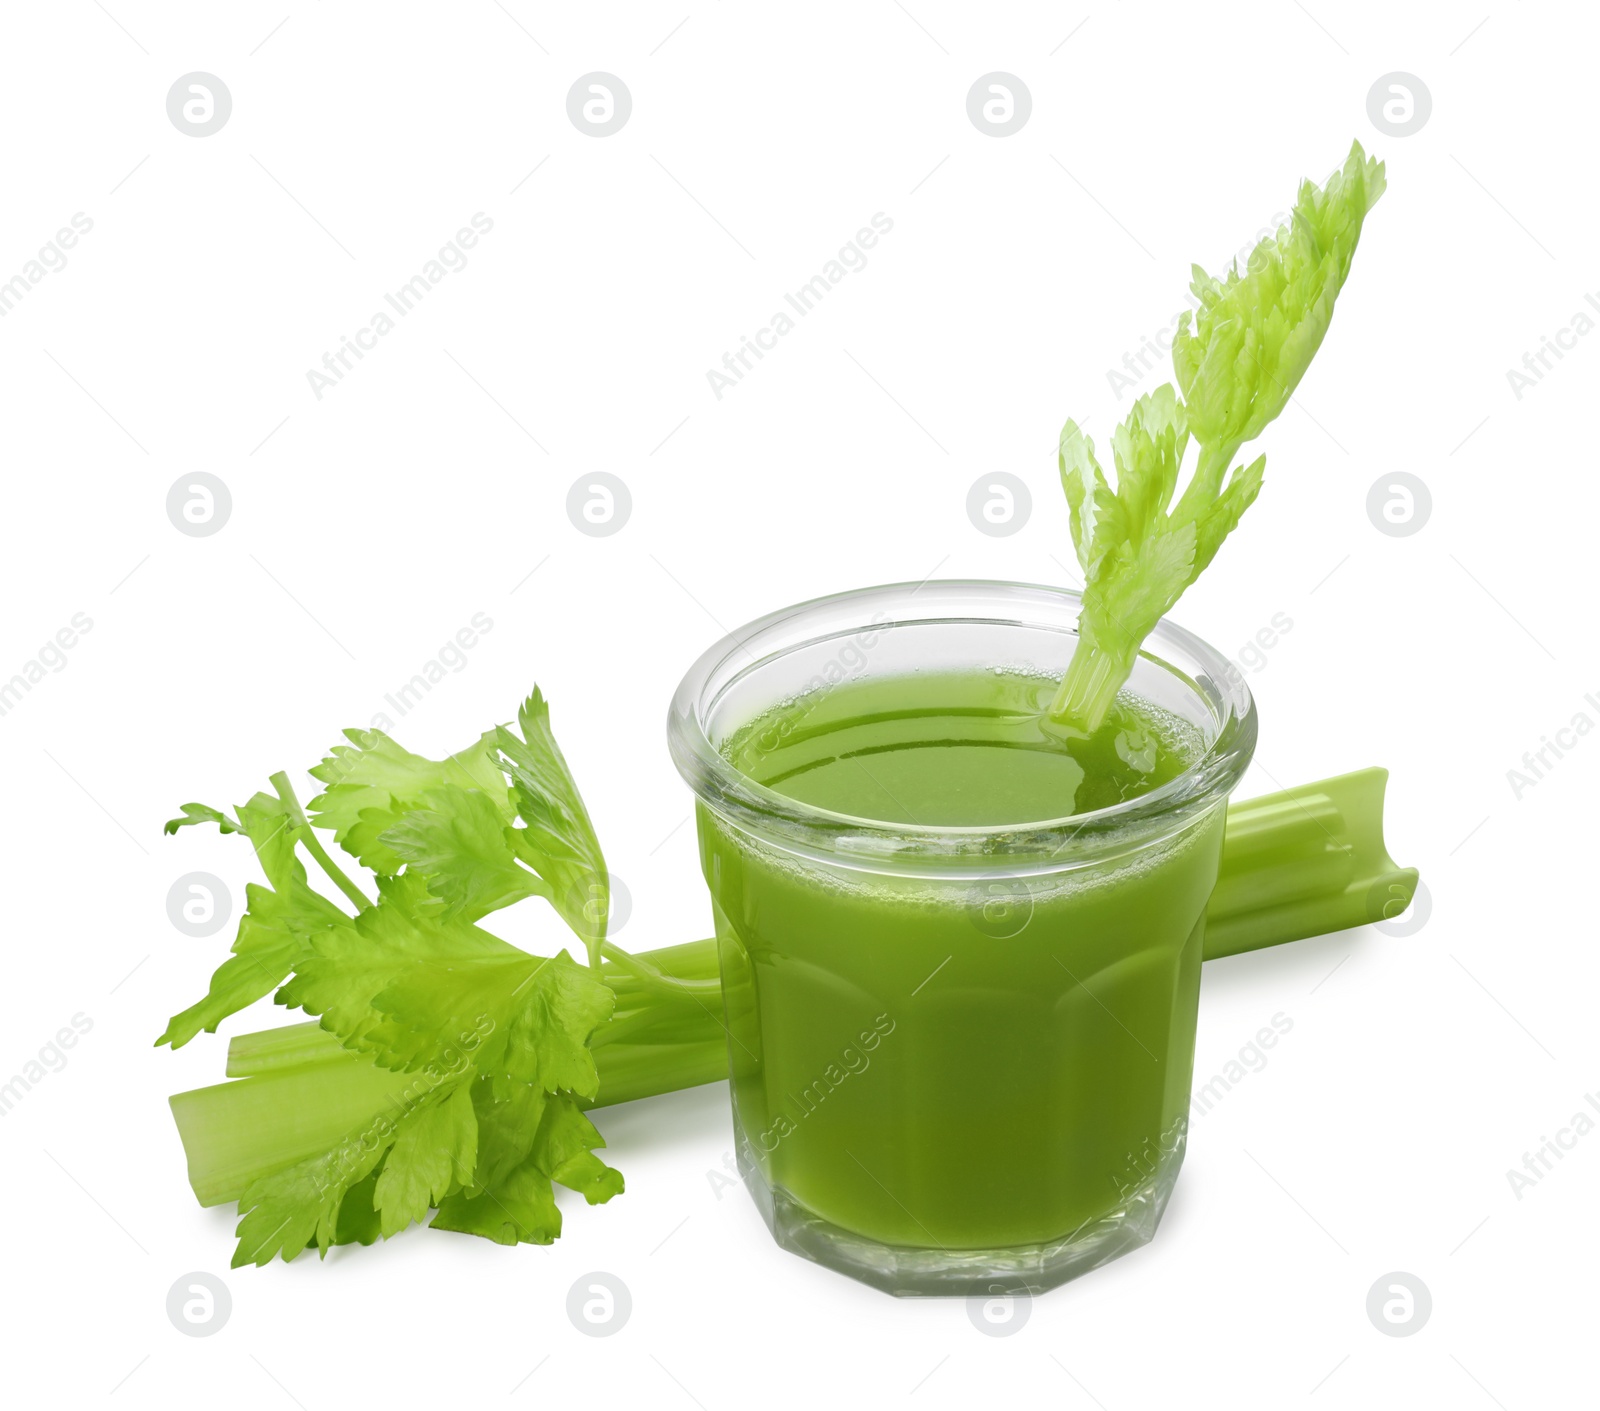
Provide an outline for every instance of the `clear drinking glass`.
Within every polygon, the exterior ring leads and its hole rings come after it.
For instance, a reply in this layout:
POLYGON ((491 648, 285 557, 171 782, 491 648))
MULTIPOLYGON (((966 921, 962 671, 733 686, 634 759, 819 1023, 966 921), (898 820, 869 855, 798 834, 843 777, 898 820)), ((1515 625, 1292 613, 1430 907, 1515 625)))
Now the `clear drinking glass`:
POLYGON ((721 751, 732 734, 782 704, 781 731, 803 728, 808 709, 839 683, 925 672, 1004 670, 1039 677, 1042 703, 1074 651, 1079 598, 1066 589, 954 580, 873 588, 820 599, 764 617, 720 641, 689 670, 671 705, 668 734, 675 763, 695 793, 702 868, 711 894, 721 963, 738 1161, 746 1184, 780 1245, 895 1294, 964 1294, 1049 1289, 1151 1239, 1184 1156, 1206 903, 1216 879, 1227 797, 1247 767, 1257 734, 1252 698, 1225 656, 1166 622, 1148 638, 1128 688, 1191 726, 1203 744, 1186 771, 1145 795, 1095 812, 981 828, 925 827, 829 813, 774 792, 732 766, 721 751))

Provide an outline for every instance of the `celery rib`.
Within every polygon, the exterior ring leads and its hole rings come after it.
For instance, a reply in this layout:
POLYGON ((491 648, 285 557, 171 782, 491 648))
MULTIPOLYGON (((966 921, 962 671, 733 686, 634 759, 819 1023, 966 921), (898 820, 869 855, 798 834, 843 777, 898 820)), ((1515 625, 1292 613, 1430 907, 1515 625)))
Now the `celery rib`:
MULTIPOLYGON (((1382 819, 1387 770, 1371 768, 1230 806, 1218 878, 1207 912, 1203 957, 1211 960, 1398 915, 1414 895, 1418 872, 1396 866, 1384 846, 1382 819)), ((169 1101, 187 1154, 190 1183, 203 1206, 237 1200, 249 1183, 314 1155, 373 1122, 414 1080, 414 1076, 381 1069, 311 1021, 238 1036, 229 1043, 226 1083, 174 1095, 169 1101)), ((596 1033, 591 1047, 600 1079, 596 1108, 715 1082, 728 1074, 715 939, 703 939, 641 954, 652 975, 608 963, 603 975, 619 998, 614 1018, 596 1033), (658 977, 701 983, 688 992, 663 992, 658 977), (698 993, 710 981, 710 999, 698 993)))
POLYGON ((1397 915, 1410 905, 1419 878, 1416 868, 1399 868, 1386 851, 1383 833, 1383 805, 1388 772, 1380 768, 1369 768, 1230 806, 1218 882, 1208 906, 1204 955, 1209 960, 1358 926, 1397 915))

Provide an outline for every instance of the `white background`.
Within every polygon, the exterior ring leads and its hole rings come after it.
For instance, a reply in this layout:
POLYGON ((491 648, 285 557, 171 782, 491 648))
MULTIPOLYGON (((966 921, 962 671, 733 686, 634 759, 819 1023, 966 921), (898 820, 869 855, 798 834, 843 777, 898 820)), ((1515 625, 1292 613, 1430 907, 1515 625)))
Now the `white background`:
MULTIPOLYGON (((1597 28, 1578 6, 1301 4, 961 7, 931 4, 562 8, 488 0, 441 7, 108 4, 8 7, 3 282, 81 211, 94 229, 0 320, 7 458, 0 676, 10 677, 79 611, 94 627, 0 722, 8 912, 0 1078, 19 1071, 77 1013, 94 1028, 4 1119, 6 1382, 65 1404, 348 1407, 381 1393, 410 1403, 795 1404, 826 1389, 855 1403, 958 1405, 1004 1393, 1070 1407, 1548 1405, 1592 1378, 1597 1133, 1518 1199, 1505 1175, 1600 1089, 1591 818, 1600 741, 1591 735, 1518 800, 1506 773, 1600 689, 1592 629, 1595 337, 1517 398, 1505 374, 1597 295, 1592 87, 1597 28), (194 941, 167 922, 165 895, 181 873, 212 870, 241 898, 254 864, 240 840, 159 831, 181 801, 237 802, 371 718, 478 611, 494 626, 394 733, 425 754, 459 748, 540 682, 634 911, 620 939, 638 949, 706 934, 710 918, 661 724, 676 679, 721 629, 818 593, 933 574, 1064 582, 1071 555, 1053 445, 1069 413, 1104 443, 1121 409, 1106 372, 1181 308, 1191 260, 1217 271, 1356 138, 1387 161, 1390 190, 1372 215, 1327 344, 1264 449, 1266 491, 1177 618, 1231 652, 1281 611, 1294 622, 1252 677, 1264 728, 1247 794, 1375 763, 1391 768, 1390 847, 1431 889, 1428 924, 1406 939, 1360 930, 1207 966, 1196 1073, 1209 1077, 1280 1010, 1293 1032, 1196 1127, 1176 1199, 1151 1247, 1039 1300, 1014 1336, 980 1336, 961 1301, 896 1301, 777 1250, 742 1190, 719 1190, 730 1130, 723 1085, 600 1115, 628 1193, 605 1208, 572 1207, 556 1247, 511 1249, 424 1231, 328 1258, 229 1273, 232 1214, 194 1206, 165 1096, 220 1079, 226 1031, 175 1054, 150 1047, 168 1014, 197 997, 230 934, 194 941), (705 375, 879 211, 895 223, 868 260, 720 402, 705 375), (479 211, 495 223, 469 259, 320 401, 305 376, 479 211), (226 1279, 234 1311, 216 1337, 180 1337, 164 1312, 168 1287, 197 1269, 226 1279), (985 538, 966 519, 968 487, 999 469, 1028 482, 1034 516, 1014 538, 985 538), (581 1337, 564 1313, 568 1288, 592 1269, 626 1281, 634 1314, 616 1337, 581 1337), (603 469, 631 487, 632 519, 609 539, 580 535, 563 508, 576 478, 603 469), (1393 1269, 1425 1281, 1434 1313, 1415 1337, 1382 1337, 1366 1317, 1367 1289, 1393 1269), (233 514, 214 537, 186 538, 166 518, 168 487, 199 470, 227 483, 233 514), (567 89, 595 69, 624 79, 634 111, 615 136, 587 137, 566 116, 567 89), (994 69, 1019 75, 1033 95, 1028 125, 998 140, 968 121, 966 92, 994 69), (168 88, 195 69, 219 75, 233 95, 227 126, 197 140, 167 119, 168 88), (1366 517, 1368 488, 1402 470, 1431 488, 1432 518, 1411 537, 1386 537, 1366 517), (1397 69, 1424 80, 1434 111, 1416 135, 1386 138, 1368 119, 1368 90, 1397 69)), ((231 1031, 279 1019, 265 1002, 231 1031)))

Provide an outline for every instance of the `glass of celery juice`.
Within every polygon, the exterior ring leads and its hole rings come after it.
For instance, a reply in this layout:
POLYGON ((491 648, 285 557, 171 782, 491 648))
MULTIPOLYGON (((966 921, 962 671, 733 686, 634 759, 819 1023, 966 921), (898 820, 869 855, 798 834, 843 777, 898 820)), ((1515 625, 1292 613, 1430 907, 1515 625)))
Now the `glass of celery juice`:
POLYGON ((1005 583, 927 582, 840 594, 767 616, 718 643, 691 668, 672 704, 668 730, 675 763, 695 791, 702 867, 712 898, 722 973, 738 1163, 748 1187, 781 1245, 899 1295, 1041 1291, 1150 1240, 1184 1154, 1206 904, 1217 875, 1227 796, 1247 767, 1257 732, 1251 696, 1225 658, 1178 627, 1159 625, 1105 724, 1090 738, 1054 726, 1046 711, 1074 647, 1079 598, 1070 591, 1005 583))

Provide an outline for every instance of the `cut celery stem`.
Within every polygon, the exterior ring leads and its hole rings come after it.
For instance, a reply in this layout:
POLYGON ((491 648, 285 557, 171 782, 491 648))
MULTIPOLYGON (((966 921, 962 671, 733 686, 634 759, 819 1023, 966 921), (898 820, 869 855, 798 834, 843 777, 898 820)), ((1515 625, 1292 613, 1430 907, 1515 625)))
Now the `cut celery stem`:
MULTIPOLYGON (((1119 692, 1131 674, 1138 656, 1139 641, 1120 651, 1111 651, 1098 640, 1092 626, 1095 614, 1093 609, 1080 616, 1079 633, 1071 660, 1047 714, 1056 724, 1093 734, 1105 720, 1119 692)), ((1196 472, 1171 513, 1174 526, 1193 522, 1217 498, 1232 459, 1242 443, 1235 442, 1200 448, 1196 472)), ((1190 581, 1207 566, 1207 561, 1195 563, 1190 581)))
MULTIPOLYGON (((1218 879, 1207 909, 1203 953, 1206 961, 1396 916, 1410 903, 1419 874, 1396 866, 1386 851, 1381 824, 1387 772, 1375 767, 1229 806, 1218 879)), ((170 1101, 186 1152, 191 1185, 203 1205, 237 1200, 250 1182, 321 1152, 380 1118, 416 1080, 415 1075, 387 1072, 311 1021, 238 1036, 230 1042, 226 1072, 233 1081, 176 1095, 170 1101)), ((644 952, 627 967, 609 959, 601 976, 618 994, 614 1017, 590 1042, 600 1081, 598 1097, 586 1106, 601 1107, 697 1086, 727 1077, 727 1051, 714 938, 644 952), (699 982, 691 991, 663 992, 660 979, 699 982)))
POLYGON ((291 1068, 174 1095, 168 1100, 185 1147, 190 1183, 200 1203, 207 1206, 237 1200, 252 1181, 326 1151, 351 1134, 365 1129, 416 1080, 410 1075, 390 1072, 341 1049, 342 1060, 291 1068))
POLYGON ((1409 907, 1419 879, 1417 869, 1398 867, 1387 852, 1382 831, 1387 770, 1371 768, 1231 805, 1219 875, 1207 912, 1203 955, 1210 960, 1393 918, 1409 907))
POLYGON ((1108 652, 1087 635, 1080 635, 1072 657, 1048 713, 1052 721, 1093 734, 1103 722, 1121 688, 1131 673, 1138 651, 1125 655, 1108 652))
MULTIPOLYGON (((384 1070, 311 1022, 240 1036, 231 1042, 227 1082, 174 1095, 169 1101, 185 1149, 191 1186, 202 1206, 237 1201, 252 1181, 285 1169, 375 1125, 385 1114, 403 1115, 406 1090, 415 1089, 418 1075, 384 1070)), ((678 1028, 667 1042, 613 1042, 593 1050, 600 1081, 599 1096, 585 1107, 602 1107, 703 1085, 728 1076, 727 1046, 719 1007, 695 1011, 699 1018, 678 1028)), ((715 957, 714 941, 699 942, 715 957)))

